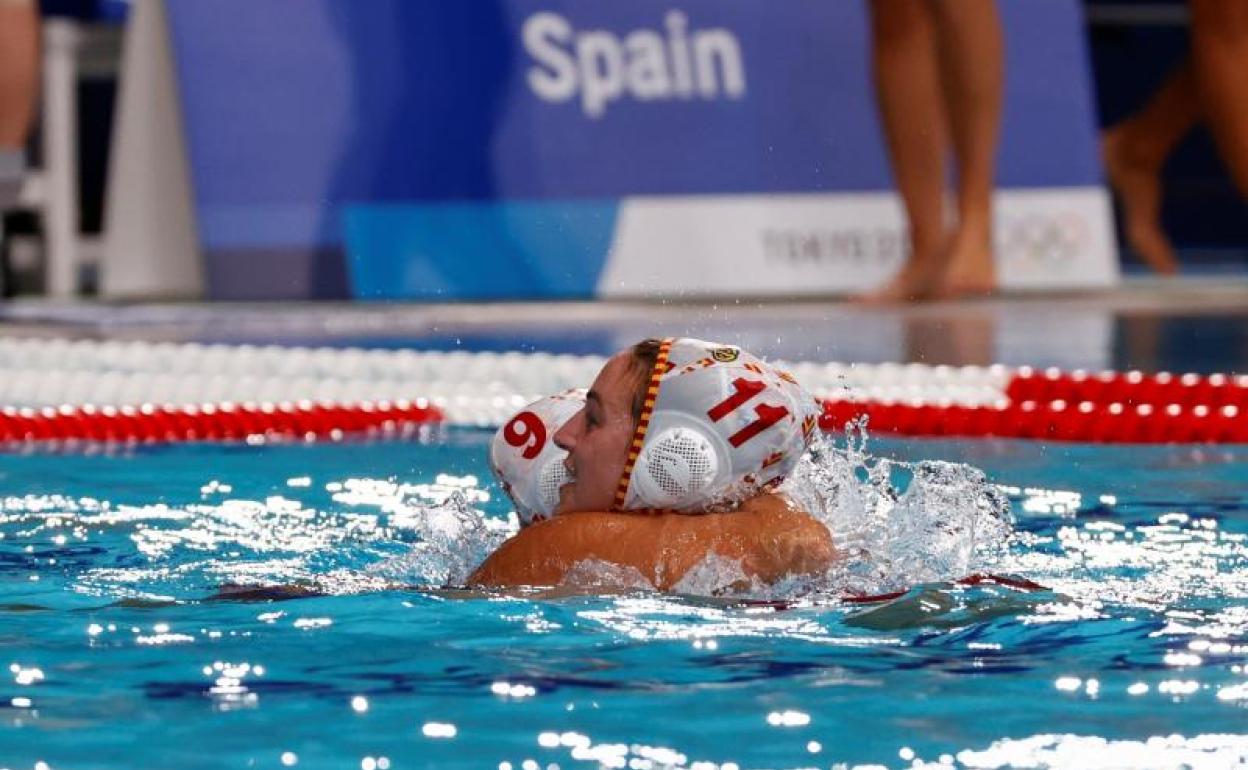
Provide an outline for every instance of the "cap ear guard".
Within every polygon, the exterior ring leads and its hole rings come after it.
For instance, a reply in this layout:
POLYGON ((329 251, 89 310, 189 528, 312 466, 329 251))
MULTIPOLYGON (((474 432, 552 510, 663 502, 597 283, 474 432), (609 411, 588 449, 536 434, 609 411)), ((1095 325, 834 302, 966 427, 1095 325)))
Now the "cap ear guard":
POLYGON ((584 390, 572 390, 539 400, 525 407, 501 426, 492 439, 490 454, 490 466, 503 489, 513 501, 521 526, 550 517, 558 505, 559 488, 571 479, 564 463, 567 453, 556 445, 553 439, 558 430, 584 406, 585 396, 584 390))
POLYGON ((727 463, 719 437, 709 433, 680 413, 660 412, 653 416, 646 441, 638 457, 631 481, 627 508, 658 508, 674 510, 694 510, 715 500, 718 490, 727 480, 727 463))
POLYGON ((560 488, 565 484, 571 481, 572 477, 565 464, 566 451, 562 451, 553 457, 539 471, 537 487, 537 499, 539 508, 533 512, 533 520, 541 520, 552 515, 559 502, 560 488))

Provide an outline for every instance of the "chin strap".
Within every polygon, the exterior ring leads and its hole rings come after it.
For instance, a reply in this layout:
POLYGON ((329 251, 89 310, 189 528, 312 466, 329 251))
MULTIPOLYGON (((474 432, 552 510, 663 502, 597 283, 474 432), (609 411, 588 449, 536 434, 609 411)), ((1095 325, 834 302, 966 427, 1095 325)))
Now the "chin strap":
POLYGON ((641 452, 654 408, 657 401, 661 379, 668 369, 667 364, 671 348, 675 340, 667 337, 661 343, 655 363, 648 380, 646 393, 641 412, 628 453, 622 474, 618 483, 612 510, 617 511, 623 510, 627 499, 632 474, 641 452))

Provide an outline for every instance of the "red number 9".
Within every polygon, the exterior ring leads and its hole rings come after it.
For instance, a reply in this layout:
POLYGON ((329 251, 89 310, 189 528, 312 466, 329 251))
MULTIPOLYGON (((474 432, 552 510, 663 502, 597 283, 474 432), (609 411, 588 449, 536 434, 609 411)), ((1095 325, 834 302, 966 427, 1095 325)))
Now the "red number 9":
POLYGON ((522 412, 504 427, 503 435, 508 444, 515 447, 523 447, 522 457, 530 460, 535 458, 542 450, 546 442, 546 428, 540 418, 532 412, 522 412))

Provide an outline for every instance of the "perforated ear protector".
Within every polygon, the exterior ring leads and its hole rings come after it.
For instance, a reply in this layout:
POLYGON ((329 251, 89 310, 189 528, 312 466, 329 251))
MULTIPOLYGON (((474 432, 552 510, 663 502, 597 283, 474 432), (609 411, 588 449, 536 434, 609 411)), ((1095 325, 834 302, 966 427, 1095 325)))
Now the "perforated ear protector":
POLYGON ((817 403, 791 376, 736 347, 690 339, 664 340, 650 380, 641 416, 616 495, 617 510, 654 509, 701 511, 720 503, 750 496, 778 484, 795 466, 808 445, 819 413, 817 403))
POLYGON ((724 448, 715 444, 714 438, 695 425, 686 424, 681 415, 669 413, 658 415, 657 424, 653 420, 632 476, 633 491, 637 499, 645 503, 644 507, 676 509, 690 500, 703 497, 723 481, 728 469, 724 466, 723 459, 727 454, 724 448))
POLYGON ((585 405, 585 390, 570 390, 563 393, 541 399, 525 407, 501 426, 492 439, 490 453, 491 468, 504 490, 513 501, 521 526, 550 517, 558 504, 560 487, 572 479, 564 463, 567 453, 553 442, 554 434, 585 405))

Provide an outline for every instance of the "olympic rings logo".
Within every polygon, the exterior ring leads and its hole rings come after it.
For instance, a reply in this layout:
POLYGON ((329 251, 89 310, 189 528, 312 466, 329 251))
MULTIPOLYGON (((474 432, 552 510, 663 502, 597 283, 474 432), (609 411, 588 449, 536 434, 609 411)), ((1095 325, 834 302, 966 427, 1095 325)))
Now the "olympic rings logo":
POLYGON ((1091 242, 1091 227, 1086 217, 1076 212, 1062 212, 1054 214, 1029 214, 1000 220, 996 241, 997 252, 1003 259, 1041 263, 1050 266, 1068 266, 1087 252, 1091 242))

